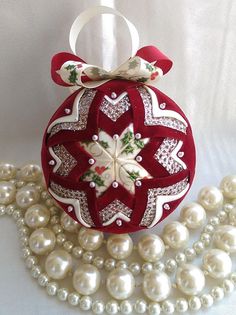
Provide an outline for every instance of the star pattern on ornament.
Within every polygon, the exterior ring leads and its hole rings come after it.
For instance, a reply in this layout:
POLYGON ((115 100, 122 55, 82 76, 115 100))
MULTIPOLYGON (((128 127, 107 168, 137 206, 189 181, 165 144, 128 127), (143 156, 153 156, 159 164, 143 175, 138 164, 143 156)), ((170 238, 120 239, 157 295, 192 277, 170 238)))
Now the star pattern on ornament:
POLYGON ((145 146, 149 142, 149 138, 141 138, 134 135, 133 124, 131 124, 126 128, 124 129, 120 136, 116 134, 112 137, 101 129, 98 134, 98 139, 93 141, 80 143, 83 148, 91 155, 93 164, 91 166, 83 175, 81 179, 84 181, 90 181, 96 185, 96 193, 98 197, 112 185, 115 189, 120 185, 127 189, 130 193, 134 194, 136 181, 145 178, 153 178, 142 166, 138 161, 143 160, 139 153, 145 146))

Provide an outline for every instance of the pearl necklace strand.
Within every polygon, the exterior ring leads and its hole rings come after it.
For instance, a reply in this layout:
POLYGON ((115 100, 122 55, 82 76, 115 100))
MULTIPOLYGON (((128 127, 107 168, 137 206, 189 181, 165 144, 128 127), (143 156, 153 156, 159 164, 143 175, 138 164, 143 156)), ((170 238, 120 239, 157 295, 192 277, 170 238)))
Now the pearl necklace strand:
POLYGON ((45 189, 40 167, 31 163, 18 170, 13 164, 0 164, 0 216, 9 215, 15 220, 18 228, 23 259, 32 276, 41 287, 45 288, 48 295, 55 296, 59 299, 83 310, 90 310, 95 314, 101 314, 106 313, 111 315, 120 313, 125 315, 137 313, 153 315, 164 314, 183 313, 189 310, 197 310, 210 307, 236 288, 236 272, 232 272, 232 260, 230 256, 236 252, 236 176, 228 176, 223 179, 219 187, 205 187, 199 193, 197 202, 190 203, 181 209, 179 221, 174 221, 166 224, 163 229, 161 237, 155 234, 144 234, 135 246, 129 234, 110 235, 105 240, 102 232, 82 227, 58 207, 45 189), (94 294, 98 295, 99 289, 104 283, 110 300, 104 302, 102 298, 90 297, 94 294), (201 229, 200 238, 187 248, 189 241, 189 232, 201 229), (203 292, 206 288, 206 282, 208 278, 214 281, 219 281, 207 292, 203 292), (200 266, 192 265, 195 259, 201 259, 200 266), (131 256, 137 258, 136 262, 128 260, 131 256), (131 298, 137 290, 138 295, 136 299, 131 298), (64 286, 65 280, 70 283, 68 287, 64 286), (206 223, 207 214, 211 216, 206 223), (167 253, 171 256, 164 259, 167 253))

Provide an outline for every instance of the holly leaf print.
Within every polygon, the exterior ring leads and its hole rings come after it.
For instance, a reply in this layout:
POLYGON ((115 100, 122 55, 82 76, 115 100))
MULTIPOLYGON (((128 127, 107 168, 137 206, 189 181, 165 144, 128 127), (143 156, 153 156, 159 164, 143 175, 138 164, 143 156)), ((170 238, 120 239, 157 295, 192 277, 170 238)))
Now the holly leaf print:
POLYGON ((130 142, 133 138, 134 137, 132 132, 131 131, 127 131, 124 135, 122 139, 121 138, 121 142, 125 145, 129 144, 130 142))
POLYGON ((138 62, 135 60, 131 61, 129 63, 129 69, 134 69, 138 66, 138 62))
POLYGON ((92 177, 92 181, 98 186, 101 187, 102 186, 106 186, 104 184, 104 180, 100 179, 102 178, 96 174, 95 173, 92 177))
POLYGON ((86 177, 90 177, 94 172, 93 171, 89 169, 89 170, 86 171, 80 178, 82 181, 85 180, 86 177))
POLYGON ((128 175, 129 173, 129 178, 133 181, 135 181, 138 177, 139 179, 140 175, 138 171, 137 172, 133 171, 131 172, 127 171, 128 175))
POLYGON ((144 82, 148 81, 148 79, 143 77, 138 79, 137 78, 137 82, 146 83, 144 82))
POLYGON ((151 64, 147 63, 144 65, 146 65, 146 69, 148 69, 151 73, 154 69, 154 68, 151 64))
POLYGON ((68 79, 70 82, 71 83, 76 83, 77 77, 77 73, 75 69, 74 68, 71 72, 70 70, 70 74, 68 79))
POLYGON ((105 149, 109 148, 108 142, 102 140, 98 142, 100 143, 99 144, 105 149))
POLYGON ((139 149, 145 148, 144 147, 145 145, 143 141, 138 139, 136 139, 135 138, 134 143, 137 147, 139 149))
POLYGON ((125 152, 127 154, 135 152, 134 151, 134 146, 133 148, 131 144, 128 144, 124 149, 122 152, 125 152))
POLYGON ((75 68, 75 65, 68 65, 68 66, 64 68, 67 70, 71 70, 75 68))

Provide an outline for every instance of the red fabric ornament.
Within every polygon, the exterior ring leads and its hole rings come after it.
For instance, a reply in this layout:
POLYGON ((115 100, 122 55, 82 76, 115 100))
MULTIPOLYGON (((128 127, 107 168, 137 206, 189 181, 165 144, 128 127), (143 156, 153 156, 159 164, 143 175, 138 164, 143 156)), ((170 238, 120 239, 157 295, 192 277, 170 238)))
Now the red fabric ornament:
MULTIPOLYGON (((125 233, 153 227, 171 213, 183 199, 190 187, 193 180, 195 168, 195 150, 191 127, 185 115, 175 102, 157 89, 150 85, 146 84, 146 78, 139 77, 134 80, 127 80, 118 76, 94 88, 80 88, 67 98, 50 120, 45 132, 42 148, 42 165, 47 187, 51 195, 70 216, 84 226, 112 233, 125 233)), ((86 63, 78 57, 67 53, 60 53, 52 58, 52 78, 58 84, 66 86, 75 85, 79 74, 84 69, 86 63), (68 80, 64 77, 68 73, 68 80)), ((163 75, 171 69, 172 62, 157 49, 152 46, 142 48, 138 51, 136 57, 140 57, 150 72, 149 82, 156 79, 163 71, 163 75)), ((88 72, 84 71, 81 77, 84 84, 93 82, 88 72)), ((128 66, 129 71, 136 67, 137 59, 133 58, 129 61, 128 66)), ((98 69, 93 70, 93 75, 100 75, 102 79, 107 80, 106 75, 99 73, 98 69)))

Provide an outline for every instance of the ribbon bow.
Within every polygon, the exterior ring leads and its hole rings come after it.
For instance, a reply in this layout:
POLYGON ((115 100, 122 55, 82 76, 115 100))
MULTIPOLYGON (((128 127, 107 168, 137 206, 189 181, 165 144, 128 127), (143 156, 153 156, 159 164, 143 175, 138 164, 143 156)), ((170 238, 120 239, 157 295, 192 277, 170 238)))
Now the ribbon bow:
POLYGON ((157 81, 157 79, 169 71, 172 66, 172 61, 154 46, 147 46, 138 50, 135 56, 130 58, 124 63, 116 69, 111 71, 106 71, 100 67, 88 64, 77 56, 69 53, 57 53, 52 59, 51 75, 53 79, 57 84, 67 86, 78 86, 94 88, 103 84, 108 81, 116 79, 126 80, 144 83, 145 84, 151 84, 157 81))

